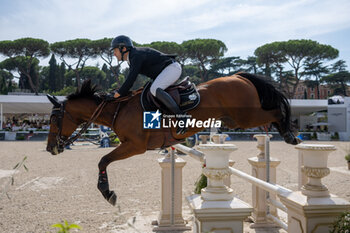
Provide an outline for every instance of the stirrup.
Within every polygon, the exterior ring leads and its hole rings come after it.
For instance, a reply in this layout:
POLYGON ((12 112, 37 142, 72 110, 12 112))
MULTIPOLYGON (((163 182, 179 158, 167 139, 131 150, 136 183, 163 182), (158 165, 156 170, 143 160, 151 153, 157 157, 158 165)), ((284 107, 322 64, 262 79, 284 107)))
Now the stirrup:
POLYGON ((183 127, 178 126, 177 131, 176 129, 176 134, 178 135, 182 134, 181 135, 186 133, 188 129, 186 126, 187 120, 189 119, 185 118, 180 118, 176 120, 180 121, 184 121, 184 123, 185 123, 183 127))
POLYGON ((186 133, 188 129, 187 127, 178 127, 176 131, 177 136, 178 135, 182 135, 186 133))

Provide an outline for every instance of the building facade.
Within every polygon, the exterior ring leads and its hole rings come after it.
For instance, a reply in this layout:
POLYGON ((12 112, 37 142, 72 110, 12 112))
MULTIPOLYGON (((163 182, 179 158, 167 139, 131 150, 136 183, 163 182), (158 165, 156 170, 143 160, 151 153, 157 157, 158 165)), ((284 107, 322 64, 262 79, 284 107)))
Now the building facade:
MULTIPOLYGON (((334 88, 333 88, 328 85, 321 84, 319 87, 319 98, 318 97, 317 91, 317 87, 309 87, 307 86, 305 81, 300 81, 296 89, 295 96, 294 94, 293 99, 322 99, 326 99, 334 95, 334 88)), ((349 96, 350 94, 350 86, 347 85, 347 90, 346 88, 347 96, 349 96)))
POLYGON ((296 99, 327 99, 329 97, 333 95, 333 91, 328 85, 324 85, 322 83, 319 87, 319 98, 318 97, 317 91, 317 87, 309 87, 307 86, 305 81, 300 81, 296 89, 296 90, 295 94, 293 98, 296 99))

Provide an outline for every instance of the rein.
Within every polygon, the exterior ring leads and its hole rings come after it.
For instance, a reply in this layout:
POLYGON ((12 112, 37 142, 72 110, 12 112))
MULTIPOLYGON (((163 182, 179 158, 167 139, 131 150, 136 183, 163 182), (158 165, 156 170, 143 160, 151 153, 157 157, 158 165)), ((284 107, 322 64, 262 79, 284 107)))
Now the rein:
POLYGON ((113 126, 115 122, 121 107, 121 102, 123 102, 129 100, 136 93, 134 93, 130 96, 120 97, 112 101, 106 100, 101 100, 103 101, 99 104, 90 118, 84 125, 78 133, 69 137, 63 136, 61 135, 62 127, 63 115, 66 114, 69 120, 76 124, 78 124, 69 113, 65 111, 65 102, 61 103, 56 103, 60 105, 61 106, 57 106, 52 109, 51 117, 56 114, 58 120, 57 125, 58 129, 58 133, 49 133, 56 137, 57 144, 62 147, 64 147, 70 144, 71 144, 85 133, 90 125, 96 120, 103 110, 107 103, 113 102, 117 102, 119 104, 118 105, 113 118, 112 125, 113 126))
MULTIPOLYGON (((66 146, 73 143, 76 140, 84 133, 85 133, 88 128, 98 117, 101 113, 103 109, 107 103, 108 102, 103 100, 102 103, 100 103, 90 118, 84 125, 81 129, 76 135, 72 136, 65 140, 63 139, 62 138, 60 134, 58 136, 59 143, 63 145, 64 146, 66 146)), ((61 132, 61 129, 60 130, 61 132)))

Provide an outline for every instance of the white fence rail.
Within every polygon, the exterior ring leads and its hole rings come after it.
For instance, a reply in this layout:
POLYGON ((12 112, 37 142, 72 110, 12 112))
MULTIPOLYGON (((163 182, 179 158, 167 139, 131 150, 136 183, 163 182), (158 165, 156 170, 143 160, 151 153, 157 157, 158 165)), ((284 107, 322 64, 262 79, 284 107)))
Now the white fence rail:
MULTIPOLYGON (((266 135, 254 135, 258 140, 258 147, 260 154, 247 160, 252 166, 253 176, 229 166, 229 154, 238 148, 231 144, 219 144, 199 145, 197 150, 178 144, 173 147, 207 165, 203 169, 203 173, 208 179, 206 188, 202 189, 201 195, 193 195, 187 198, 194 215, 193 232, 243 232, 243 220, 252 213, 255 223, 250 226, 256 228, 268 225, 272 222, 289 232, 298 233, 305 232, 328 232, 331 225, 340 213, 350 209, 350 202, 329 194, 328 189, 322 184, 321 179, 330 173, 327 164, 328 154, 336 148, 330 145, 312 145, 302 144, 295 147, 299 152, 298 160, 299 168, 299 179, 301 190, 293 191, 276 184, 276 168, 281 161, 269 157, 269 141, 266 135), (225 181, 231 174, 245 180, 253 185, 252 200, 254 208, 235 197, 232 189, 225 185, 225 181), (277 213, 277 209, 284 211, 288 217, 287 223, 280 219, 277 213), (306 212, 312 212, 311 218, 306 212)), ((173 192, 180 189, 181 169, 186 162, 180 158, 174 158, 172 166, 162 164, 162 187, 171 181, 171 197, 162 197, 162 208, 160 220, 164 224, 153 231, 162 231, 190 229, 182 219, 181 208, 181 197, 173 192), (170 181, 165 178, 167 173, 173 175, 170 181), (170 202, 171 210, 166 207, 166 202, 170 202), (180 200, 180 207, 175 203, 180 200), (166 172, 164 168, 172 169, 166 172)), ((167 188, 162 188, 163 194, 167 188)))
POLYGON ((174 145, 173 147, 178 150, 181 151, 181 152, 189 155, 193 158, 201 162, 204 162, 204 158, 205 156, 203 152, 196 150, 192 148, 190 148, 180 144, 176 144, 178 145, 174 145))
POLYGON ((230 172, 235 175, 264 190, 268 192, 273 192, 271 193, 282 195, 286 195, 292 193, 292 191, 284 187, 269 183, 254 177, 241 171, 234 168, 230 167, 230 172))

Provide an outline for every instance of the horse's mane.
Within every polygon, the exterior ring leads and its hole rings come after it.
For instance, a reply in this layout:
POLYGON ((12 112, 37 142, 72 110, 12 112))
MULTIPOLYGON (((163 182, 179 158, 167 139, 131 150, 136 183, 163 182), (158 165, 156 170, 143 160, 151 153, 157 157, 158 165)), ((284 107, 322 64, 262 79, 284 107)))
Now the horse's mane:
MULTIPOLYGON (((106 99, 106 93, 100 92, 100 88, 96 85, 92 83, 90 79, 83 82, 81 87, 76 89, 75 93, 70 94, 65 98, 68 100, 74 100, 83 98, 87 99, 91 99, 95 101, 98 104, 102 102, 102 100, 106 99)), ((120 97, 119 98, 114 100, 114 102, 119 102, 123 101, 128 100, 134 96, 142 93, 143 88, 139 89, 134 91, 128 92, 130 93, 126 96, 120 97)))
POLYGON ((102 101, 102 98, 96 93, 100 90, 99 89, 97 86, 97 85, 92 84, 90 79, 88 80, 86 80, 83 82, 81 87, 76 89, 75 93, 73 93, 67 96, 66 99, 69 100, 74 100, 83 98, 92 99, 96 101, 98 103, 102 101))

